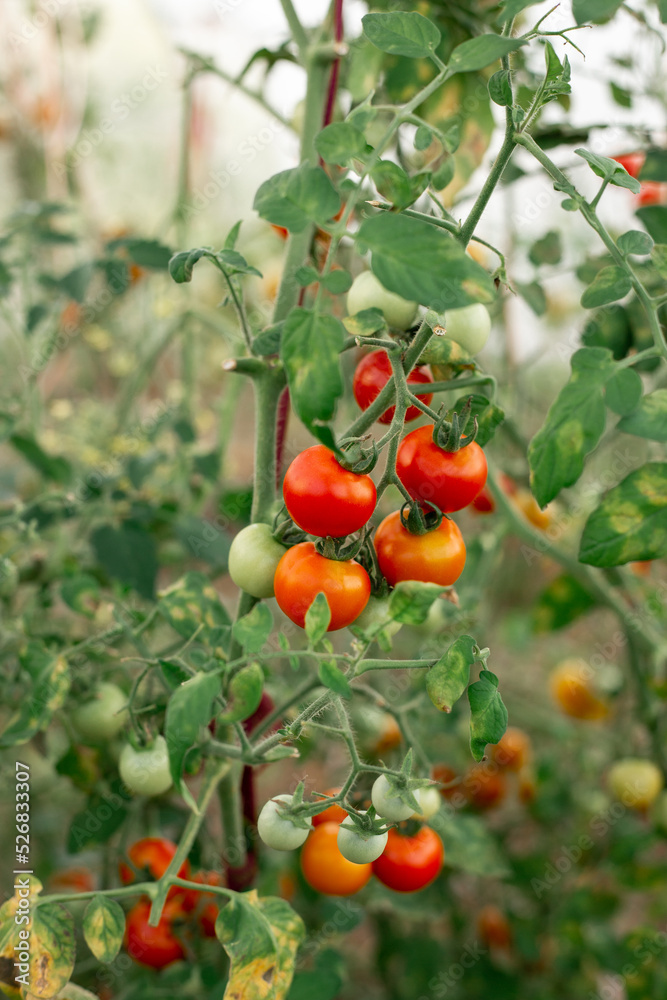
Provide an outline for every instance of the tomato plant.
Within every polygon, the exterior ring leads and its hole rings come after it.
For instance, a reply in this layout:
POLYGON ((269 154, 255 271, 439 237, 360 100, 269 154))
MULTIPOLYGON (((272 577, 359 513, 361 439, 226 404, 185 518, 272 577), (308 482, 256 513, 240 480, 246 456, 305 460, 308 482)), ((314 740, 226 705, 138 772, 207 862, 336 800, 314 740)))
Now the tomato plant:
POLYGON ((257 523, 246 526, 233 538, 228 557, 228 571, 231 578, 237 586, 255 598, 266 598, 274 596, 274 579, 277 566, 285 552, 285 547, 275 540, 269 525, 257 523))
POLYGON ((312 542, 303 542, 289 549, 278 565, 274 582, 277 602, 286 615, 299 626, 304 627, 307 612, 319 592, 326 596, 331 614, 328 630, 332 632, 352 623, 364 609, 370 596, 370 581, 364 568, 353 560, 340 560, 328 559, 318 553, 312 542))
POLYGON ((135 961, 155 969, 161 969, 177 961, 186 959, 185 948, 174 932, 173 928, 174 916, 168 902, 157 926, 152 926, 149 922, 151 904, 149 900, 141 899, 129 911, 126 918, 126 934, 125 941, 127 952, 135 961))
POLYGON ((487 465, 483 450, 474 441, 454 452, 445 451, 433 440, 433 427, 426 425, 411 432, 403 440, 399 448, 396 463, 397 474, 412 498, 432 503, 445 513, 457 511, 469 505, 484 487, 487 476, 487 465))
MULTIPOLYGON (((355 400, 362 410, 366 410, 377 397, 392 376, 392 367, 386 351, 379 350, 372 352, 361 359, 355 370, 352 386, 355 400)), ((432 382, 432 378, 427 369, 422 366, 417 366, 407 376, 408 382, 426 384, 432 382)), ((378 417, 378 423, 391 424, 395 413, 395 407, 390 407, 378 417)), ((408 406, 404 420, 409 422, 421 416, 421 410, 415 406, 408 406)), ((433 398, 431 393, 418 393, 418 397, 426 405, 430 404, 433 398)))
POLYGON ((462 534, 454 521, 444 518, 439 526, 422 534, 414 534, 403 524, 400 511, 396 511, 386 517, 375 532, 374 543, 380 568, 387 581, 393 585, 402 580, 415 580, 446 586, 454 584, 461 574, 465 565, 466 549, 462 534))
POLYGON ((283 494, 287 510, 297 525, 310 534, 322 537, 331 536, 338 537, 351 534, 365 525, 374 511, 376 500, 376 488, 369 475, 357 474, 342 467, 332 452, 322 446, 316 445, 299 454, 287 469, 283 484, 283 494))
POLYGON ((359 892, 368 882, 372 874, 372 865, 368 863, 356 863, 344 857, 338 846, 339 823, 323 823, 316 827, 308 837, 302 849, 300 858, 301 870, 306 881, 313 889, 322 894, 336 896, 348 896, 359 892))

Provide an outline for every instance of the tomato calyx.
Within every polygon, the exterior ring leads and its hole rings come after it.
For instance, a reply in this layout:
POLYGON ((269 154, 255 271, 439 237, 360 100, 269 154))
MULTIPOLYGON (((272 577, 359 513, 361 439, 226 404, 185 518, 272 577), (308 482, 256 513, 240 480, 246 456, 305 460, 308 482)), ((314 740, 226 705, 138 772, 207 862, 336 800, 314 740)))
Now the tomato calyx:
POLYGON ((296 788, 289 803, 282 801, 277 797, 271 800, 277 804, 277 812, 280 817, 284 819, 288 819, 293 826, 310 831, 312 824, 311 818, 307 811, 308 807, 303 801, 304 789, 304 783, 300 782, 296 788))
POLYGON ((353 537, 349 540, 346 538, 335 538, 331 536, 316 539, 314 544, 316 549, 323 557, 331 560, 344 562, 354 559, 360 552, 370 535, 370 529, 363 531, 358 539, 353 537))
POLYGON ((445 516, 436 505, 428 501, 410 502, 406 501, 402 506, 400 512, 401 523, 406 530, 412 534, 423 535, 440 527, 445 516), (425 504, 429 506, 430 510, 423 509, 425 504))
POLYGON ((466 434, 470 422, 473 397, 469 396, 460 411, 454 410, 443 413, 434 426, 433 435, 433 442, 444 451, 451 453, 458 451, 475 441, 478 429, 477 416, 472 416, 472 433, 466 434))
POLYGON ((378 449, 375 441, 371 439, 370 434, 360 438, 350 438, 341 444, 342 456, 337 456, 337 460, 343 469, 358 474, 367 474, 371 472, 377 463, 379 455, 378 449), (365 444, 370 440, 370 448, 365 444))
POLYGON ((366 811, 354 811, 350 810, 345 820, 341 822, 340 826, 355 833, 363 840, 368 840, 373 837, 385 834, 394 824, 388 821, 383 817, 378 816, 373 805, 370 805, 366 811))
POLYGON ((284 504, 275 516, 272 530, 274 539, 281 544, 290 547, 308 539, 309 535, 298 526, 289 515, 284 504))

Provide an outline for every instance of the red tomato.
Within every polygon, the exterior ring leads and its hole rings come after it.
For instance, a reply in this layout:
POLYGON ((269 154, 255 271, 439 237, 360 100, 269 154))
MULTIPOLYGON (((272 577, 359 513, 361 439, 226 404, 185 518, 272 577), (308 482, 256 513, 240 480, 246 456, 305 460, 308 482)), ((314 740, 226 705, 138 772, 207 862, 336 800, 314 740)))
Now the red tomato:
POLYGON ((402 580, 416 580, 450 586, 457 580, 464 568, 466 556, 465 544, 459 528, 453 521, 443 518, 440 526, 422 535, 411 534, 401 523, 400 512, 396 511, 386 517, 376 531, 374 542, 381 571, 391 586, 402 580))
POLYGON ((479 513, 494 513, 496 506, 495 501, 490 491, 485 486, 472 502, 472 507, 479 513))
POLYGON ((511 928, 507 917, 501 909, 493 904, 486 904, 479 912, 477 918, 477 927, 479 935, 483 942, 490 947, 506 949, 511 945, 512 937, 511 928))
POLYGON ((635 152, 614 157, 612 158, 623 167, 631 177, 637 178, 645 160, 645 154, 642 152, 635 152))
MULTIPOLYGON (((357 366, 353 380, 353 392, 356 402, 362 410, 366 410, 379 394, 386 384, 392 373, 391 363, 387 352, 383 350, 376 350, 362 358, 357 366)), ((408 382, 427 384, 433 381, 431 375, 424 366, 417 366, 409 373, 408 382)), ((390 424, 395 414, 395 407, 391 406, 378 418, 378 422, 384 424, 390 424)), ((418 418, 422 412, 419 408, 413 405, 407 409, 405 420, 407 422, 418 418)), ((433 398, 432 393, 418 393, 419 398, 428 406, 433 398)))
POLYGON ((446 514, 462 509, 472 502, 485 485, 487 476, 487 464, 483 450, 475 441, 455 452, 446 452, 433 441, 433 425, 426 425, 409 433, 399 446, 396 465, 397 474, 413 499, 430 501, 446 514))
MULTIPOLYGON (((639 206, 658 204, 665 200, 666 185, 653 181, 642 181, 638 198, 639 206)), ((637 179, 646 159, 645 152, 636 152, 612 158, 624 167, 630 176, 637 179)))
MULTIPOLYGON (((347 813, 340 804, 334 803, 324 810, 312 817, 312 822, 313 826, 318 826, 326 822, 330 822, 338 824, 342 823, 347 817, 347 813)), ((340 787, 326 790, 326 796, 335 796, 341 791, 340 787)))
POLYGON ((302 849, 300 861, 303 874, 306 880, 313 889, 326 895, 347 896, 355 893, 365 886, 371 876, 373 867, 370 863, 358 864, 348 861, 340 852, 337 843, 339 823, 326 822, 316 827, 308 837, 302 849))
POLYGON ((444 863, 444 848, 441 839, 433 829, 424 825, 415 836, 404 836, 394 828, 390 829, 387 844, 383 853, 373 864, 374 875, 385 885, 398 892, 415 892, 430 884, 440 872, 444 863))
POLYGON ((51 892, 58 893, 71 891, 75 893, 90 892, 95 888, 95 881, 92 874, 87 868, 81 867, 70 867, 72 868, 62 869, 53 873, 49 880, 49 888, 51 892))
POLYGON ((373 513, 376 502, 376 488, 370 476, 348 471, 340 465, 331 451, 322 445, 316 445, 305 450, 294 459, 287 470, 283 485, 283 496, 288 512, 298 526, 310 534, 322 537, 328 536, 341 537, 353 533, 365 525, 373 513))
POLYGON ((174 918, 180 912, 168 901, 158 924, 155 928, 148 923, 151 907, 151 901, 142 897, 126 915, 126 928, 125 943, 128 954, 137 961, 152 968, 160 969, 174 962, 185 958, 185 950, 181 942, 173 935, 172 928, 174 918))
MULTIPOLYGON (((204 892, 198 893, 192 893, 199 898, 195 901, 195 905, 200 902, 204 903, 197 919, 202 932, 206 937, 215 938, 215 924, 219 911, 218 903, 206 901, 212 898, 210 894, 204 892)), ((192 876, 192 880, 203 885, 220 886, 224 884, 221 874, 215 871, 199 871, 192 876)))
POLYGON ((354 560, 340 561, 327 559, 317 552, 313 542, 303 542, 289 549, 281 559, 277 567, 274 584, 277 603, 286 615, 300 627, 304 627, 306 612, 319 592, 325 593, 331 612, 331 620, 327 631, 335 631, 352 623, 362 611, 369 599, 371 588, 370 580, 364 568, 354 560))
POLYGON ((462 788, 471 805, 482 810, 497 806, 505 798, 507 790, 507 782, 505 774, 486 764, 480 764, 472 767, 468 772, 464 780, 462 788))
MULTIPOLYGON (((146 871, 155 881, 162 877, 177 850, 177 845, 166 838, 148 837, 135 842, 128 850, 128 857, 133 866, 140 872, 146 871)), ((124 884, 129 884, 135 881, 135 874, 129 866, 121 861, 119 865, 119 873, 121 880, 124 884)), ((169 891, 168 898, 180 897, 185 901, 187 897, 187 891, 177 886, 173 886, 169 891)), ((189 863, 186 859, 178 872, 178 876, 184 879, 188 879, 190 868, 189 863)))

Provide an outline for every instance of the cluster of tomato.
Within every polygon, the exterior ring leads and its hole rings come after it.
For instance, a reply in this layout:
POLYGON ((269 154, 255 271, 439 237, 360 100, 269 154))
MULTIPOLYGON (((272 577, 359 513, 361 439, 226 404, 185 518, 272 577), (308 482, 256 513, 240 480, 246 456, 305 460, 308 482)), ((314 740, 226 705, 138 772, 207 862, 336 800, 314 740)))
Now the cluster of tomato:
MULTIPOLYGON (((444 848, 440 837, 426 822, 438 812, 442 800, 436 786, 416 787, 412 793, 419 806, 418 812, 398 795, 384 775, 380 775, 374 783, 371 794, 373 809, 378 819, 373 828, 365 831, 351 822, 347 812, 338 802, 334 802, 312 817, 289 812, 294 803, 293 795, 281 794, 266 802, 259 815, 258 832, 264 843, 273 849, 287 851, 302 847, 300 862, 305 881, 316 891, 327 895, 346 896, 356 893, 366 885, 372 875, 393 891, 409 893, 423 889, 437 877, 444 865, 444 848)), ((323 800, 338 796, 341 790, 335 787, 322 795, 323 800)))
MULTIPOLYGON (((148 924, 152 902, 148 897, 142 897, 131 907, 126 916, 125 946, 129 955, 142 964, 155 968, 160 968, 186 957, 185 946, 178 932, 189 924, 196 933, 211 938, 215 938, 215 923, 218 913, 218 906, 213 900, 213 894, 174 885, 169 891, 159 922, 155 927, 148 924)), ((120 880, 126 885, 133 883, 137 876, 157 880, 163 876, 176 852, 178 846, 166 838, 148 837, 134 843, 128 851, 127 857, 130 864, 121 861, 119 868, 120 880)), ((178 877, 200 883, 202 887, 223 885, 221 877, 216 871, 200 871, 191 875, 189 863, 186 859, 178 872, 178 877)))

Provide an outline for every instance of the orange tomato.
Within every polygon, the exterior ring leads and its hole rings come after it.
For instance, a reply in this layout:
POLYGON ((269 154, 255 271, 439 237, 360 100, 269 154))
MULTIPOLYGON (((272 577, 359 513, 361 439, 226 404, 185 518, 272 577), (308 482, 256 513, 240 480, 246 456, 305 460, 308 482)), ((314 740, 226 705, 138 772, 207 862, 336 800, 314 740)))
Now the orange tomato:
POLYGON ((89 870, 83 867, 72 867, 54 872, 49 881, 49 887, 51 892, 58 893, 70 891, 77 893, 90 892, 95 888, 94 878, 89 870))
POLYGON ((492 768, 487 764, 479 764, 470 769, 464 779, 462 789, 471 805, 478 809, 487 809, 497 806, 505 797, 507 789, 507 783, 505 775, 501 772, 492 768))
POLYGON ((444 799, 452 800, 456 795, 461 795, 462 791, 462 782, 457 782, 456 784, 452 784, 459 776, 456 771, 447 765, 443 764, 437 764, 432 769, 432 778, 446 786, 450 784, 450 787, 441 787, 439 790, 444 799))
POLYGON ((499 742, 491 747, 491 758, 498 766, 510 770, 519 771, 529 759, 531 751, 531 740, 524 731, 515 727, 509 727, 499 742))
MULTIPOLYGON (((338 824, 344 821, 348 814, 339 804, 335 803, 312 817, 312 824, 315 827, 327 822, 332 822, 338 824)), ((341 790, 340 788, 326 789, 325 796, 336 796, 341 790)))
POLYGON ((511 943, 512 937, 510 924, 504 912, 494 904, 486 904, 479 912, 477 918, 477 928, 479 936, 485 944, 492 948, 508 948, 511 943))
POLYGON ((542 531, 546 531, 551 525, 553 520, 552 515, 548 509, 542 510, 537 503, 531 492, 527 489, 519 488, 514 495, 514 502, 524 516, 533 526, 542 531))
POLYGON ((321 893, 336 896, 346 896, 356 893, 366 885, 372 875, 372 864, 355 864, 344 858, 337 846, 339 823, 326 822, 316 827, 308 837, 301 851, 301 868, 305 879, 312 888, 321 893))
POLYGON ((590 721, 604 719, 609 711, 607 704, 596 694, 587 677, 590 672, 590 667, 583 659, 568 659, 560 663, 550 675, 550 690, 553 698, 563 713, 574 718, 590 721))
POLYGON ((381 731, 373 748, 373 751, 376 756, 380 757, 399 746, 402 741, 402 734, 399 726, 395 718, 387 713, 383 719, 381 731))
POLYGON ((381 571, 391 586, 401 581, 415 580, 447 586, 454 584, 463 571, 466 558, 466 549, 462 534, 454 521, 444 518, 438 527, 422 535, 413 534, 403 526, 399 510, 387 516, 380 524, 375 534, 374 543, 381 571))

